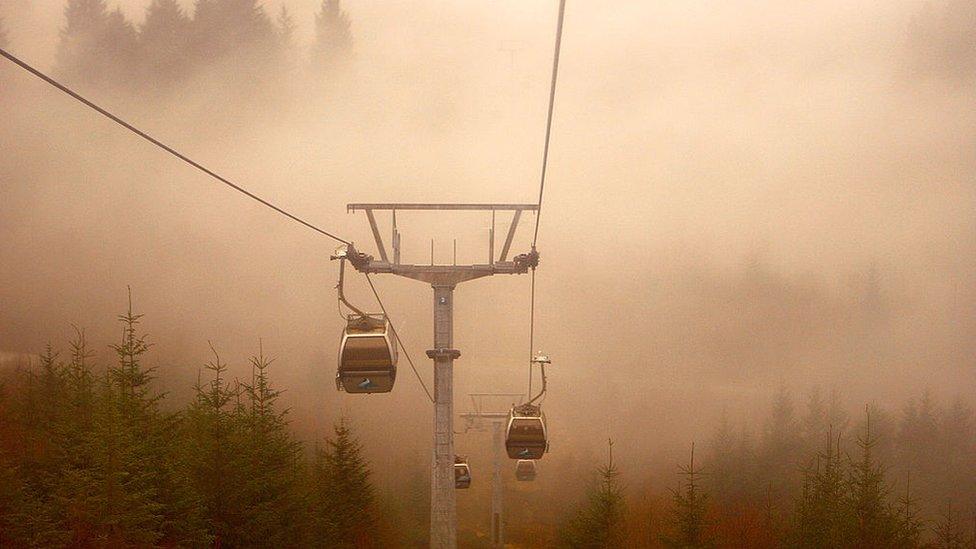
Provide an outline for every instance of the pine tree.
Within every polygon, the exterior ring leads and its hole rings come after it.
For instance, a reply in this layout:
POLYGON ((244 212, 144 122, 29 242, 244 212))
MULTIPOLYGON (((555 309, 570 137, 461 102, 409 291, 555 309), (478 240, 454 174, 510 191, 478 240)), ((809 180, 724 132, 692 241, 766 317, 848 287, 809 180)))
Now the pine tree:
MULTIPOLYGON (((63 545, 65 541, 65 533, 57 518, 57 510, 50 505, 50 488, 56 479, 52 477, 51 447, 45 435, 47 427, 39 412, 44 403, 39 399, 38 381, 32 367, 29 363, 26 372, 19 372, 16 386, 19 390, 18 398, 5 400, 0 407, 0 425, 3 429, 4 439, 0 445, 0 547, 37 547, 63 545)), ((46 363, 54 362, 49 345, 42 358, 46 363)))
POLYGON ((66 387, 71 408, 69 414, 84 432, 90 427, 93 412, 95 380, 92 361, 95 354, 88 346, 87 340, 84 331, 75 327, 76 336, 69 344, 71 349, 70 358, 66 373, 66 387))
POLYGON ((906 487, 904 497, 899 499, 899 508, 897 514, 897 531, 896 535, 895 546, 906 549, 914 549, 919 547, 922 529, 922 522, 918 515, 918 508, 917 503, 911 492, 911 478, 910 473, 906 477, 906 487))
POLYGON ((911 470, 919 500, 926 503, 925 515, 935 515, 939 510, 931 506, 943 497, 940 493, 943 486, 944 471, 937 457, 942 446, 939 422, 941 411, 927 390, 919 400, 911 399, 905 407, 899 427, 897 449, 898 463, 905 470, 911 470))
POLYGON ((155 369, 144 366, 143 361, 151 345, 139 329, 143 315, 134 313, 130 289, 127 310, 117 318, 123 329, 120 341, 112 346, 117 360, 108 370, 99 395, 99 405, 95 415, 93 442, 90 452, 95 468, 89 472, 91 483, 99 488, 94 494, 95 537, 108 539, 111 545, 156 543, 162 539, 166 510, 160 499, 162 495, 159 462, 159 416, 157 406, 161 396, 152 393, 151 384, 155 369))
POLYGON ((246 430, 243 447, 246 456, 244 494, 248 505, 245 510, 242 542, 259 539, 270 546, 281 547, 303 545, 302 533, 305 526, 305 513, 304 472, 301 458, 302 446, 289 432, 286 417, 288 411, 279 409, 277 401, 281 393, 270 383, 269 368, 273 361, 265 356, 261 347, 257 356, 251 357, 252 375, 251 383, 243 385, 249 402, 245 422, 246 430))
MULTIPOLYGON (((290 12, 285 5, 282 5, 275 20, 275 30, 276 34, 280 60, 279 66, 277 70, 282 73, 289 73, 295 70, 298 66, 298 50, 296 46, 294 35, 296 24, 290 12)), ((277 87, 280 89, 292 80, 281 78, 277 87)))
POLYGON ((796 483, 795 465, 801 454, 802 446, 792 398, 785 389, 781 389, 774 401, 770 417, 767 421, 763 435, 760 456, 765 477, 773 485, 774 493, 789 493, 796 483))
POLYGON ((832 429, 828 429, 825 448, 817 453, 814 463, 805 469, 801 493, 796 502, 795 506, 790 545, 797 547, 843 547, 848 533, 847 508, 845 498, 847 494, 844 465, 841 459, 839 444, 835 439, 832 429))
POLYGON ((314 66, 320 70, 335 69, 347 61, 351 53, 352 45, 351 23, 347 13, 340 7, 340 0, 323 0, 320 11, 316 16, 315 37, 311 58, 314 66))
POLYGON ((63 452, 58 480, 52 497, 56 505, 61 511, 61 519, 70 535, 71 545, 83 545, 90 540, 90 503, 85 496, 91 491, 90 478, 86 473, 91 461, 91 445, 96 407, 95 379, 92 361, 95 353, 89 349, 84 331, 75 327, 76 336, 69 343, 71 349, 69 362, 65 370, 64 381, 65 398, 62 403, 66 413, 56 427, 57 431, 56 437, 63 452))
POLYGON ((885 473, 883 468, 874 461, 873 450, 878 440, 872 435, 870 410, 866 407, 866 422, 864 436, 857 438, 857 445, 861 452, 861 460, 851 464, 849 476, 849 502, 851 523, 849 527, 852 531, 847 538, 857 546, 864 549, 893 547, 896 538, 897 526, 894 516, 887 501, 889 489, 885 481, 885 473))
MULTIPOLYGON (((139 330, 142 315, 133 312, 130 291, 127 311, 118 317, 122 327, 122 339, 112 347, 116 356, 116 363, 108 369, 95 393, 89 431, 78 446, 72 449, 73 460, 64 470, 57 490, 57 499, 65 510, 73 545, 144 546, 153 544, 168 545, 198 545, 206 542, 206 534, 199 514, 197 500, 186 479, 186 473, 178 467, 175 418, 161 413, 157 407, 161 396, 153 393, 151 387, 154 369, 144 366, 145 356, 151 345, 139 330)), ((82 364, 87 353, 84 341, 79 341, 73 348, 73 364, 69 371, 77 372, 73 377, 85 380, 88 367, 82 364)), ((86 390, 83 382, 76 390, 82 402, 86 390)))
POLYGON ((227 408, 240 394, 228 386, 225 377, 227 365, 222 362, 215 348, 211 345, 214 358, 204 366, 214 375, 205 387, 198 381, 195 387, 196 398, 186 411, 185 420, 189 474, 193 484, 198 489, 205 512, 217 545, 228 544, 237 537, 243 519, 245 500, 242 487, 245 480, 240 462, 243 458, 242 428, 227 408))
POLYGON ((936 523, 933 529, 937 542, 936 547, 939 549, 963 549, 965 541, 957 518, 953 516, 951 502, 947 502, 936 523))
POLYGON ((729 504, 742 497, 747 480, 741 470, 742 462, 742 457, 735 452, 736 442, 732 427, 727 415, 723 413, 720 423, 709 444, 709 460, 713 474, 710 479, 711 492, 719 499, 729 504))
POLYGON ((122 326, 122 336, 120 342, 110 346, 116 353, 117 363, 108 370, 111 387, 117 392, 118 400, 127 421, 141 428, 146 427, 145 423, 150 419, 161 396, 150 395, 155 368, 148 368, 143 365, 144 356, 149 350, 151 346, 145 335, 137 332, 143 315, 134 313, 132 307, 131 288, 128 292, 128 309, 116 318, 122 326))
POLYGON ((57 482, 57 475, 61 465, 64 450, 59 443, 58 431, 64 420, 65 382, 65 366, 60 359, 60 352, 55 351, 49 342, 40 357, 40 371, 36 379, 37 414, 36 418, 37 422, 32 430, 35 437, 36 458, 30 465, 29 480, 42 498, 46 499, 57 482))
POLYGON ((286 50, 291 50, 294 46, 294 38, 295 22, 286 6, 282 5, 276 20, 276 31, 278 36, 278 40, 282 48, 286 50))
POLYGON ((189 68, 188 43, 190 36, 190 20, 180 6, 177 0, 153 0, 147 9, 145 20, 139 30, 139 58, 144 82, 152 88, 164 88, 183 81, 188 75, 189 68))
POLYGON ((624 491, 619 479, 619 472, 613 461, 612 440, 608 440, 609 452, 607 465, 599 469, 599 483, 588 492, 586 503, 564 527, 560 533, 561 544, 566 547, 579 548, 611 548, 623 546, 626 534, 624 491))
POLYGON ((136 31, 119 9, 109 11, 104 0, 68 0, 65 10, 66 25, 61 31, 57 54, 57 71, 60 76, 72 82, 109 89, 122 89, 132 84, 135 75, 137 40, 136 31))
POLYGON ((805 413, 799 422, 799 426, 803 442, 803 453, 814 453, 818 450, 830 424, 826 403, 819 387, 815 387, 809 394, 805 413))
POLYGON ((344 418, 335 424, 333 436, 326 439, 325 449, 317 451, 312 470, 312 497, 314 544, 321 547, 357 547, 368 546, 375 543, 377 534, 376 498, 368 464, 362 454, 362 447, 353 435, 348 421, 344 418))
MULTIPOLYGON (((156 502, 151 475, 145 461, 147 446, 132 418, 126 415, 134 409, 129 388, 118 385, 116 378, 109 374, 102 380, 93 425, 93 432, 86 450, 90 460, 87 467, 77 470, 69 483, 78 491, 69 495, 80 523, 89 528, 81 533, 85 537, 72 541, 81 545, 100 542, 110 546, 145 545, 156 543, 162 537, 159 529, 161 506, 156 502)), ((124 363, 129 358, 120 355, 119 360, 124 363)))
POLYGON ((976 465, 976 430, 974 430, 973 411, 966 403, 957 398, 943 413, 939 423, 941 450, 937 453, 941 470, 939 492, 956 502, 971 501, 973 494, 976 494, 976 480, 972 474, 976 465))
POLYGON ((689 465, 680 467, 680 474, 685 478, 678 489, 672 490, 672 505, 671 510, 673 535, 664 537, 662 540, 665 546, 675 548, 692 548, 709 547, 713 545, 708 534, 707 507, 709 496, 702 488, 700 478, 702 473, 695 463, 693 442, 689 465))
POLYGON ((599 469, 599 483, 588 491, 585 502, 562 528, 559 534, 561 546, 585 548, 621 547, 626 535, 624 494, 618 478, 620 473, 613 461, 613 441, 610 439, 607 464, 599 469))
POLYGON ((10 463, 9 458, 0 450, 0 547, 16 547, 29 545, 29 538, 21 530, 27 519, 22 513, 26 506, 24 500, 26 495, 24 483, 19 474, 17 467, 10 463))
POLYGON ((197 0, 192 21, 192 42, 197 64, 208 65, 217 62, 231 62, 234 67, 249 66, 255 63, 266 63, 277 58, 277 38, 273 24, 260 4, 258 0, 197 0))

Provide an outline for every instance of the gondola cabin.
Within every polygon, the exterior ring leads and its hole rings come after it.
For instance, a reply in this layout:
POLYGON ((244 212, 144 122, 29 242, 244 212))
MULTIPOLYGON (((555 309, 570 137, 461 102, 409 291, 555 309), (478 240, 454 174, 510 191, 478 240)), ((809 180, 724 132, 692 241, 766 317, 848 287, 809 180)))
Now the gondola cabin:
POLYGON ((470 487, 471 479, 470 468, 466 460, 456 457, 454 466, 455 484, 455 489, 466 489, 470 487))
POLYGON ((508 456, 513 459, 528 460, 540 460, 548 449, 548 443, 545 419, 540 407, 529 404, 523 404, 512 408, 507 425, 505 443, 508 456))
POLYGON ((524 459, 519 459, 516 464, 515 473, 517 481, 533 481, 536 476, 536 466, 534 460, 524 459))
POLYGON ((337 388, 350 393, 383 393, 391 391, 395 382, 397 355, 395 337, 388 321, 384 315, 358 315, 352 314, 347 317, 347 324, 340 344, 336 380, 337 388))

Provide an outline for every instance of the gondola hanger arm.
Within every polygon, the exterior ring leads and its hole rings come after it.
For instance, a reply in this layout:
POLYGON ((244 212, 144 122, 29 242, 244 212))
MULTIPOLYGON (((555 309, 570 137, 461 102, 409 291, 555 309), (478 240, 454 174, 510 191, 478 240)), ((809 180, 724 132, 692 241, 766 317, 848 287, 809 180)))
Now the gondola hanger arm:
POLYGON ((340 262, 338 283, 336 287, 338 292, 338 298, 340 302, 360 316, 366 317, 367 314, 347 301, 344 295, 344 280, 345 262, 349 251, 344 247, 340 247, 335 254, 330 257, 330 259, 334 260, 338 259, 340 262))
POLYGON ((540 392, 529 400, 527 404, 531 405, 544 396, 547 388, 547 379, 545 371, 545 366, 551 364, 551 360, 548 355, 542 354, 537 354, 532 358, 531 363, 532 365, 538 364, 540 367, 542 386, 540 392))

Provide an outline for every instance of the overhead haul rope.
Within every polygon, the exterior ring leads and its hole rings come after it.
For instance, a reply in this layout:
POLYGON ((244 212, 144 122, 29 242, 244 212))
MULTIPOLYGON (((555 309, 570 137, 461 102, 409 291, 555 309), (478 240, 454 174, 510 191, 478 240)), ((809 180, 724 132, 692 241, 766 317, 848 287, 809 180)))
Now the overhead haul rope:
MULTIPOLYGON (((541 217, 544 192, 547 171, 554 103, 558 71, 565 6, 565 0, 560 0, 554 49, 550 91, 540 180, 540 184, 532 246, 532 250, 535 251, 541 217)), ((528 393, 531 398, 532 391, 532 361, 534 348, 535 296, 535 267, 532 266, 531 279, 529 360, 528 393)))
POLYGON ((383 313, 389 322, 395 338, 401 349, 404 353, 413 372, 418 380, 431 403, 436 402, 419 373, 407 349, 403 343, 398 332, 388 314, 386 308, 381 299, 372 281, 369 273, 365 273, 367 281, 383 313))
MULTIPOLYGON (((213 178, 263 205, 308 228, 345 245, 351 245, 351 243, 271 203, 209 169, 110 112, 0 47, 0 55, 36 77, 78 101, 138 136, 213 178)), ((368 274, 365 275, 374 295, 388 320, 397 342, 407 358, 409 363, 428 398, 433 402, 431 394, 416 368, 409 353, 403 344, 395 327, 379 295, 368 274)))

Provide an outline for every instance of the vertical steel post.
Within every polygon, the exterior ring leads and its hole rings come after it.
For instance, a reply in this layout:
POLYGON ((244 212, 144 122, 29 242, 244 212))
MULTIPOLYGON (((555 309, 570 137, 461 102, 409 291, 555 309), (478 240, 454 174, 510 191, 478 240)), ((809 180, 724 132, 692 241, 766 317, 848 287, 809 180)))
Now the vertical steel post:
POLYGON ((493 428, 492 438, 493 452, 493 467, 491 497, 491 535, 493 547, 500 548, 504 547, 503 495, 502 491, 501 464, 501 449, 503 445, 502 423, 496 420, 492 422, 493 428))
MULTIPOLYGON (((461 355, 453 346, 453 291, 458 283, 498 274, 525 274, 538 263, 538 256, 533 249, 530 254, 523 254, 522 261, 506 261, 519 219, 523 210, 538 211, 538 204, 347 204, 347 210, 365 210, 382 260, 378 263, 366 254, 358 253, 349 259, 359 272, 392 274, 430 283, 434 291, 434 348, 427 350, 427 356, 434 360, 434 447, 432 452, 430 546, 436 549, 456 549, 457 526, 454 474, 453 405, 453 361, 461 355), (396 210, 475 210, 492 212, 492 227, 490 232, 488 265, 457 265, 455 242, 453 265, 435 265, 433 238, 430 244, 430 265, 401 264, 401 235, 397 227, 396 210), (388 261, 373 210, 391 210, 393 217, 393 263, 388 261), (499 260, 494 259, 496 210, 515 211, 499 260)), ((498 510, 496 531, 500 543, 502 538, 501 489, 500 468, 496 468, 493 478, 498 491, 496 496, 493 488, 493 507, 498 510)))
POLYGON ((454 285, 433 285, 434 293, 434 409, 434 448, 431 499, 431 527, 430 546, 434 549, 456 549, 456 507, 454 473, 453 406, 452 368, 456 352, 453 348, 453 297, 454 285))

